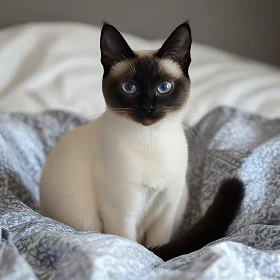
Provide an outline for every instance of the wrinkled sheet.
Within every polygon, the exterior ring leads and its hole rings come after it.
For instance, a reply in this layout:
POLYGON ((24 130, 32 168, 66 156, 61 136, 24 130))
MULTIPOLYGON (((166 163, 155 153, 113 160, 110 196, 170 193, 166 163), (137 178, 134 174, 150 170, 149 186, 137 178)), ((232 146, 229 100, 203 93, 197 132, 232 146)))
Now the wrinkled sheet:
POLYGON ((43 114, 28 115, 0 113, 0 218, 1 222, 0 265, 0 279, 127 279, 198 279, 202 280, 211 279, 241 280, 256 279, 280 279, 280 120, 270 120, 238 110, 227 108, 218 108, 204 117, 189 134, 190 152, 190 168, 188 177, 190 192, 190 201, 185 222, 186 227, 203 214, 213 199, 220 181, 224 178, 235 174, 242 178, 246 184, 246 196, 240 214, 230 228, 226 238, 212 243, 198 251, 164 262, 139 244, 119 237, 92 232, 78 232, 62 224, 42 216, 38 214, 39 202, 38 182, 43 163, 50 149, 64 133, 86 122, 86 119, 70 113, 59 111, 50 111, 43 114))

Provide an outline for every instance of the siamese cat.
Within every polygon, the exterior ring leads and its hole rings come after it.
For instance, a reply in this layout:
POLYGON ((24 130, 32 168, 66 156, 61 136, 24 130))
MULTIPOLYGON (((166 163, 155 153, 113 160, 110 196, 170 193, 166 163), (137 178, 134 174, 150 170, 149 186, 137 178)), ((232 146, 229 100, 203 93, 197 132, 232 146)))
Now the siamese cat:
POLYGON ((189 68, 191 60, 190 50, 192 41, 190 25, 186 22, 177 27, 166 40, 159 50, 151 51, 133 51, 118 30, 111 25, 104 23, 100 38, 101 60, 104 71, 102 87, 107 109, 97 120, 75 129, 63 137, 52 150, 43 169, 40 186, 41 213, 81 231, 96 231, 120 236, 141 243, 160 257, 165 260, 196 250, 213 241, 224 236, 229 226, 236 216, 242 202, 244 194, 243 183, 237 179, 229 179, 223 182, 212 204, 206 213, 195 225, 185 232, 178 232, 188 203, 188 187, 186 181, 188 166, 188 147, 183 124, 184 110, 188 100, 190 87, 189 68))

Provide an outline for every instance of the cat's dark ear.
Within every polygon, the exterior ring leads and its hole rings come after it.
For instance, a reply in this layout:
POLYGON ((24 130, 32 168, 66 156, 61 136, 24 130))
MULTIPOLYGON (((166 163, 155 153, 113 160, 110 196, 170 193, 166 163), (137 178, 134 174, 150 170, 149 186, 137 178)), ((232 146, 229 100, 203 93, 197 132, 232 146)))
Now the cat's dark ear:
POLYGON ((101 62, 103 66, 104 70, 104 74, 108 74, 112 66, 118 62, 122 61, 122 60, 131 58, 135 57, 135 55, 119 31, 113 26, 105 22, 102 28, 101 33, 100 43, 101 57, 101 62))
POLYGON ((191 29, 188 22, 184 22, 184 23, 178 26, 170 35, 159 50, 156 55, 157 57, 162 58, 166 58, 171 59, 178 63, 182 67, 184 74, 188 76, 188 70, 191 60, 191 55, 190 55, 192 40, 191 29))

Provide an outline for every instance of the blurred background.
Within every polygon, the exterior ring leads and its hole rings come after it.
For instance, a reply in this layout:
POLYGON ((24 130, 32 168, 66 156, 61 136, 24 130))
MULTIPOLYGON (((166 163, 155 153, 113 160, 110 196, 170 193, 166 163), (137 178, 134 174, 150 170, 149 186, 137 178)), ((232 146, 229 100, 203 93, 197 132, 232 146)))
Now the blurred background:
POLYGON ((193 30, 193 37, 195 41, 217 47, 227 51, 243 55, 253 59, 280 66, 280 0, 209 0, 205 1, 197 0, 143 0, 139 1, 123 0, 114 1, 102 0, 52 0, 48 1, 28 0, 21 1, 15 0, 0 0, 0 27, 5 27, 21 23, 36 21, 38 22, 69 21, 82 22, 101 26, 103 19, 117 26, 120 30, 149 39, 158 39, 163 38, 177 26, 182 21, 189 19, 193 30))
POLYGON ((191 93, 186 112, 186 122, 195 123, 211 110, 219 106, 228 106, 238 108, 270 118, 280 117, 280 0, 143 0, 139 1, 125 0, 48 0, 0 0, 0 111, 40 112, 52 109, 61 109, 74 112, 90 118, 99 116, 106 108, 102 92, 102 77, 103 71, 100 61, 100 28, 104 20, 114 25, 120 30, 131 47, 136 50, 147 49, 158 49, 170 33, 183 21, 189 20, 193 33, 192 60, 190 69, 191 85, 191 93))

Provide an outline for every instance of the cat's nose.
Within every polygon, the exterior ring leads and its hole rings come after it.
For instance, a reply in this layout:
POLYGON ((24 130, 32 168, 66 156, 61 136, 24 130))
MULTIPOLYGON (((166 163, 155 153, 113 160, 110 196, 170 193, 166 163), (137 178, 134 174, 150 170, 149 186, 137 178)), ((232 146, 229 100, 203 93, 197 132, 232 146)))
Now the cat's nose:
POLYGON ((155 106, 153 105, 141 105, 141 110, 148 114, 149 114, 155 111, 155 106))

